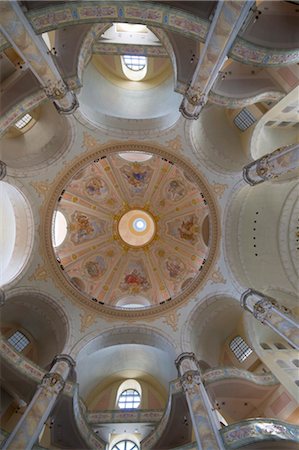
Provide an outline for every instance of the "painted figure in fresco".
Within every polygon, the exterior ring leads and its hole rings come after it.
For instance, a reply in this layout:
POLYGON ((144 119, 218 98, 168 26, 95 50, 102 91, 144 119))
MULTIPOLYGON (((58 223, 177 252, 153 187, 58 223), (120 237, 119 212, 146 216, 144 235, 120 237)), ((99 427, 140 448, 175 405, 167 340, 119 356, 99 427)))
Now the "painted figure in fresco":
POLYGON ((189 241, 193 244, 197 242, 199 230, 198 222, 196 216, 193 215, 189 217, 189 219, 183 221, 181 225, 179 226, 178 230, 180 238, 189 241))
POLYGON ((85 214, 77 211, 71 217, 72 220, 70 225, 71 237, 71 241, 76 244, 79 244, 84 241, 92 239, 99 234, 103 234, 104 230, 104 224, 101 222, 97 223, 96 221, 91 221, 89 217, 85 214))
POLYGON ((136 192, 140 192, 145 188, 149 181, 151 176, 152 170, 149 166, 142 167, 139 163, 134 163, 131 165, 126 165, 121 168, 121 172, 126 180, 133 188, 136 192))
POLYGON ((170 278, 175 279, 181 278, 183 275, 185 271, 185 268, 183 263, 177 258, 176 258, 171 257, 167 259, 165 264, 170 278))
POLYGON ((87 261, 85 264, 85 270, 88 275, 93 279, 95 279, 99 278, 105 273, 106 269, 106 264, 104 259, 100 256, 96 256, 95 259, 87 261))
POLYGON ((150 288, 150 285, 147 279, 141 274, 139 270, 135 268, 131 272, 126 274, 124 278, 124 281, 121 283, 120 288, 124 291, 128 291, 133 294, 137 294, 141 291, 145 291, 150 288))
POLYGON ((86 183, 85 188, 86 193, 90 196, 95 197, 102 197, 106 195, 108 191, 107 187, 103 180, 99 177, 93 177, 86 183))
POLYGON ((85 214, 81 213, 76 213, 74 216, 74 221, 71 223, 70 228, 71 233, 72 231, 71 240, 75 243, 79 243, 85 240, 87 236, 88 236, 94 233, 94 228, 92 224, 90 223, 89 219, 85 214))
POLYGON ((177 201, 184 197, 186 192, 184 185, 180 180, 172 179, 169 183, 166 190, 167 194, 167 198, 168 198, 173 201, 177 201))

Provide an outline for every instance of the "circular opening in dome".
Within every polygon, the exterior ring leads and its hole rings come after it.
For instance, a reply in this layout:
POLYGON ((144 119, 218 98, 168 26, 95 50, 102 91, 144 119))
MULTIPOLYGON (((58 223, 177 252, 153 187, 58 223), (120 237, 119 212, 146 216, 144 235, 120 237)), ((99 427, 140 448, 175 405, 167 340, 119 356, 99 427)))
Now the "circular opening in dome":
POLYGON ((135 247, 140 247, 145 245, 149 243, 153 238, 155 234, 156 229, 154 220, 150 214, 144 211, 140 210, 131 210, 123 215, 119 221, 118 228, 119 234, 123 241, 128 244, 135 247))
POLYGON ((147 224, 145 220, 141 218, 136 218, 133 223, 133 228, 136 230, 134 231, 140 232, 145 231, 147 227, 147 224))

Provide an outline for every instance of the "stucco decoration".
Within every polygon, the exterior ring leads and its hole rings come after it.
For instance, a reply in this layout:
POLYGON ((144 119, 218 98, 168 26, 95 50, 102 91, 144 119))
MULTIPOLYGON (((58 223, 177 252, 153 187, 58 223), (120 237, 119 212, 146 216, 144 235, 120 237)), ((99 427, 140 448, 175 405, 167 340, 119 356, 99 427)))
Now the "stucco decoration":
MULTIPOLYGON (((45 233, 46 237, 47 261, 51 261, 51 266, 69 295, 112 314, 140 317, 177 304, 187 298, 202 282, 214 258, 217 245, 217 217, 214 202, 202 179, 183 161, 161 149, 137 143, 116 145, 104 147, 78 161, 61 179, 53 195, 46 205, 45 233), (154 224, 153 236, 141 245, 127 240, 123 232, 123 219, 129 212, 140 211, 140 220, 149 216, 154 224), (64 215, 66 225, 65 236, 59 244, 55 240, 56 218, 58 211, 64 215), (208 232, 210 237, 208 241, 202 238, 202 224, 208 220, 208 232)), ((127 230, 135 238, 142 230, 134 229, 134 220, 127 230)), ((95 149, 95 142, 84 135, 84 144, 95 149)))

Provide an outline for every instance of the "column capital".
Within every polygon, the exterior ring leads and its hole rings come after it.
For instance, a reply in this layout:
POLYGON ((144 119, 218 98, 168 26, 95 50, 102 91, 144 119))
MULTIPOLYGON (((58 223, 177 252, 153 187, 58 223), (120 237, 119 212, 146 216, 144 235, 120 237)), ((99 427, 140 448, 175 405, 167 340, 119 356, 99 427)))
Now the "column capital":
POLYGON ((70 355, 66 354, 58 354, 60 355, 56 355, 53 361, 52 365, 54 366, 55 363, 62 361, 66 362, 69 366, 70 368, 74 368, 76 366, 76 362, 74 360, 70 355))
POLYGON ((183 360, 187 359, 191 360, 195 362, 197 362, 196 357, 194 353, 195 352, 183 352, 176 358, 175 362, 176 368, 177 366, 178 370, 183 360))

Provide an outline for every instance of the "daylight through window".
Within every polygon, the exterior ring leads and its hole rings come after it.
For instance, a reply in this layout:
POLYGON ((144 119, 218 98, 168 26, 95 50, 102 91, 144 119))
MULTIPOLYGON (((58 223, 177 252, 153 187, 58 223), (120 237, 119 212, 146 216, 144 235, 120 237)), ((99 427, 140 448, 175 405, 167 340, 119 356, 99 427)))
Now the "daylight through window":
POLYGON ((18 129, 22 129, 23 128, 27 125, 28 125, 31 120, 32 120, 32 116, 29 114, 25 114, 22 118, 15 123, 15 125, 18 129))
POLYGON ((136 391, 138 390, 131 389, 127 389, 123 391, 119 397, 118 404, 119 408, 124 409, 131 409, 138 408, 140 404, 140 400, 141 400, 139 392, 136 391))
POLYGON ((253 351, 252 350, 240 336, 236 336, 230 343, 230 348, 234 354, 237 359, 241 362, 243 362, 250 356, 253 351))
POLYGON ((113 446, 111 450, 139 450, 139 447, 132 441, 127 440, 124 440, 120 441, 113 446))
POLYGON ((123 58, 125 65, 131 70, 135 71, 139 71, 145 68, 146 64, 146 58, 145 56, 133 55, 124 55, 123 58))
POLYGON ((24 334, 19 331, 16 331, 13 335, 8 338, 8 342, 12 345, 13 345, 16 350, 20 352, 24 350, 29 344, 30 342, 24 334))

